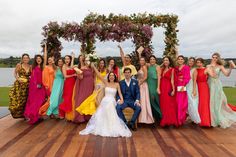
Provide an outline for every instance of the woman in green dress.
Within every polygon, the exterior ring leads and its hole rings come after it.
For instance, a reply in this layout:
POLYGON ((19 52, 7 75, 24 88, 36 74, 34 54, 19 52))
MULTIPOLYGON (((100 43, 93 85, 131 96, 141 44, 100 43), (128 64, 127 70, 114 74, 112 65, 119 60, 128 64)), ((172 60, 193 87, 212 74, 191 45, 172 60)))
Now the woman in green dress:
POLYGON ((14 83, 14 84, 9 93, 10 102, 9 103, 9 109, 13 118, 24 118, 24 110, 28 95, 29 79, 29 78, 31 74, 31 67, 29 64, 29 62, 30 58, 28 54, 23 54, 22 56, 21 63, 18 63, 16 66, 14 73, 16 80, 14 83))
POLYGON ((223 90, 223 86, 221 81, 219 77, 221 72, 225 76, 229 77, 234 66, 233 64, 230 64, 230 68, 228 70, 224 68, 224 65, 219 53, 214 53, 212 56, 212 60, 210 65, 208 65, 208 68, 212 70, 214 74, 215 72, 216 77, 213 77, 209 76, 208 82, 210 90, 210 102, 211 122, 211 126, 216 127, 218 126, 224 128, 230 127, 232 124, 236 122, 236 112, 230 108, 230 107, 227 102, 227 98, 223 90))
POLYGON ((160 68, 156 63, 157 58, 153 55, 152 54, 149 58, 148 71, 148 75, 147 80, 149 91, 150 100, 153 116, 157 122, 161 120, 162 116, 160 108, 159 99, 159 95, 160 91, 158 87, 160 83, 160 68))

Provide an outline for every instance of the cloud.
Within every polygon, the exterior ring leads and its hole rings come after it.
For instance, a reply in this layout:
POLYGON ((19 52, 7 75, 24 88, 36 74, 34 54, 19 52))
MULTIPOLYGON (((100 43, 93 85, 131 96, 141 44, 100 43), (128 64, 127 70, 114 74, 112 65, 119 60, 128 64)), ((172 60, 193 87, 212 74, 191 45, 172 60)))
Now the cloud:
MULTIPOLYGON (((84 1, 80 0, 72 0, 68 1, 60 0, 43 0, 39 1, 25 0, 18 1, 12 0, 0 0, 0 20, 2 21, 0 27, 0 57, 4 57, 12 55, 17 56, 24 52, 28 52, 32 55, 38 53, 41 49, 39 44, 43 37, 41 36, 42 27, 50 21, 57 21, 61 22, 66 21, 71 22, 73 21, 80 22, 90 11, 105 14, 113 13, 118 14, 120 13, 128 15, 133 13, 144 12, 168 14, 177 14, 180 20, 178 26, 179 31, 178 36, 180 43, 179 50, 181 54, 188 56, 200 56, 205 58, 209 58, 210 54, 215 51, 219 51, 224 57, 234 57, 236 49, 236 29, 235 12, 236 1, 232 0, 222 1, 224 0, 190 0, 192 1, 184 0, 171 0, 167 1, 155 0, 138 0, 134 1, 118 0, 120 1, 102 0, 99 1, 91 0, 84 1)), ((154 53, 160 57, 165 47, 163 40, 164 38, 164 28, 155 28, 152 42, 154 47, 154 53)), ((96 45, 96 50, 100 56, 113 55, 118 56, 119 54, 117 47, 118 43, 108 42, 103 43, 97 42, 96 45)), ((63 55, 70 53, 74 49, 78 55, 80 43, 68 42, 62 40, 64 48, 62 52, 63 55)), ((131 52, 134 48, 132 42, 129 40, 121 43, 126 52, 131 52)))

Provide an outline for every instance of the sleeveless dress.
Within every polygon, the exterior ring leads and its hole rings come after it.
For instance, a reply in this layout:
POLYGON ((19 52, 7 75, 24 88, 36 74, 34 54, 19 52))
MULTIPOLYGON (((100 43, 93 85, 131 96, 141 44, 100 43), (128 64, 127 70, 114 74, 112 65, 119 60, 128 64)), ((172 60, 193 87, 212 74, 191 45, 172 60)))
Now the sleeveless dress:
POLYGON ((190 68, 186 65, 184 65, 180 71, 178 66, 177 68, 176 66, 175 71, 175 80, 176 92, 177 110, 178 121, 179 125, 183 125, 186 120, 187 115, 186 117, 188 106, 188 99, 187 92, 185 91, 177 91, 177 88, 180 86, 186 86, 190 80, 190 68))
MULTIPOLYGON (((96 98, 95 102, 96 100, 96 106, 98 106, 101 102, 101 101, 105 94, 104 84, 96 75, 96 83, 95 83, 96 85, 95 90, 97 90, 96 98)), ((101 78, 102 76, 105 80, 107 79, 107 75, 108 75, 106 70, 102 72, 100 72, 101 78)))
POLYGON ((61 70, 60 69, 59 67, 56 72, 55 78, 53 83, 52 90, 50 97, 50 103, 49 107, 47 111, 47 115, 49 116, 53 114, 53 115, 57 115, 59 114, 58 110, 58 106, 62 101, 62 97, 64 82, 64 77, 61 70))
POLYGON ((210 95, 208 83, 207 84, 208 75, 204 73, 205 69, 206 68, 201 68, 203 69, 197 69, 197 83, 198 87, 199 99, 198 109, 201 121, 199 125, 201 126, 210 127, 211 125, 210 107, 210 95))
POLYGON ((32 71, 29 87, 29 93, 28 97, 24 114, 25 118, 27 119, 30 124, 32 124, 36 123, 39 119, 40 118, 39 114, 39 110, 45 101, 46 95, 46 91, 44 85, 43 87, 42 78, 42 71, 37 65, 32 71))
POLYGON ((171 79, 172 73, 174 70, 175 69, 171 68, 169 70, 164 73, 164 69, 162 69, 160 85, 160 93, 161 91, 160 98, 160 106, 162 114, 162 118, 160 122, 160 126, 163 127, 172 125, 177 126, 178 126, 177 111, 177 105, 175 97, 170 95, 173 89, 172 88, 171 79))
POLYGON ((152 65, 154 66, 149 66, 148 69, 148 75, 147 80, 149 92, 150 101, 152 110, 153 117, 157 120, 159 120, 163 117, 162 116, 160 109, 159 100, 159 95, 157 93, 157 77, 156 66, 158 65, 152 65))
POLYGON ((55 71, 52 66, 45 66, 45 68, 44 68, 42 77, 43 85, 45 86, 47 95, 47 100, 40 109, 39 111, 39 115, 44 116, 42 115, 46 115, 48 108, 50 104, 50 94, 52 90, 53 83, 55 76, 55 71))
MULTIPOLYGON (((83 72, 83 77, 80 81, 79 79, 78 95, 79 96, 75 98, 75 109, 78 109, 83 102, 93 93, 94 89, 94 79, 93 72, 91 68, 87 69, 81 69, 83 72)), ((87 111, 91 113, 92 112, 94 113, 96 110, 96 106, 95 101, 93 101, 87 100, 81 108, 83 110, 89 109, 91 111, 87 111)), ((75 111, 75 116, 73 121, 77 123, 79 123, 84 122, 90 118, 90 116, 86 116, 75 111)), ((93 100, 95 100, 95 98, 90 98, 93 100)))
POLYGON ((25 79, 25 81, 21 83, 17 80, 15 81, 13 86, 9 92, 9 109, 11 114, 13 118, 23 118, 24 116, 24 111, 28 95, 29 81, 29 79, 31 72, 26 72, 26 70, 21 66, 21 67, 18 72, 18 76, 21 78, 25 79))
POLYGON ((196 85, 196 90, 197 94, 195 97, 192 95, 193 89, 193 79, 192 81, 193 74, 195 70, 195 68, 194 68, 190 70, 190 74, 191 78, 189 82, 186 87, 187 88, 188 102, 188 113, 192 121, 197 124, 201 122, 201 121, 198 111, 198 91, 197 87, 198 88, 196 85))
POLYGON ((220 74, 221 71, 219 67, 214 68, 213 66, 217 75, 217 78, 209 77, 208 84, 209 82, 210 92, 210 103, 211 121, 211 126, 215 127, 218 126, 225 128, 230 127, 235 121, 236 123, 236 112, 234 111, 228 106, 227 99, 223 90, 223 87, 221 82, 219 78, 220 74))
MULTIPOLYGON (((80 113, 82 115, 93 115, 95 112, 97 107, 100 103, 102 99, 103 98, 105 93, 104 89, 104 85, 102 81, 97 77, 96 78, 96 82, 95 89, 92 94, 83 101, 80 106, 76 108, 76 111, 80 113)), ((101 77, 106 78, 106 71, 102 72, 100 72, 101 77)))
MULTIPOLYGON (((139 115, 138 122, 140 123, 144 123, 149 124, 154 123, 154 119, 152 113, 150 101, 149 96, 148 86, 146 81, 144 82, 140 85, 140 97, 141 111, 139 115)), ((138 72, 138 80, 141 79, 143 79, 144 75, 144 72, 140 69, 138 72)))
POLYGON ((89 121, 85 129, 81 131, 80 130, 80 135, 86 135, 90 134, 99 135, 105 137, 129 137, 132 135, 130 131, 126 125, 118 116, 116 110, 116 102, 115 98, 117 91, 115 88, 107 87, 105 87, 105 95, 100 104, 97 110, 93 115, 89 121))
MULTIPOLYGON (((74 77, 68 77, 70 78, 66 78, 64 82, 63 95, 62 94, 63 101, 59 106, 59 113, 60 117, 65 117, 65 114, 68 113, 72 111, 72 99, 74 86, 76 78, 74 77)), ((75 70, 73 69, 67 69, 66 71, 67 75, 71 75, 75 74, 75 70)))

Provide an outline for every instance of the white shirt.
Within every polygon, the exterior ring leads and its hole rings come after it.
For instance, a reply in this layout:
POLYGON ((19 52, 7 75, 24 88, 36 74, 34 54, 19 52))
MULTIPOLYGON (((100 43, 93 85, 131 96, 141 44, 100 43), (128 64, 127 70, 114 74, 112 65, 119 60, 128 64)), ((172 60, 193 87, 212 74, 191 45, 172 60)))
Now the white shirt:
POLYGON ((126 84, 129 88, 131 81, 131 79, 129 79, 129 82, 126 78, 125 80, 126 84))

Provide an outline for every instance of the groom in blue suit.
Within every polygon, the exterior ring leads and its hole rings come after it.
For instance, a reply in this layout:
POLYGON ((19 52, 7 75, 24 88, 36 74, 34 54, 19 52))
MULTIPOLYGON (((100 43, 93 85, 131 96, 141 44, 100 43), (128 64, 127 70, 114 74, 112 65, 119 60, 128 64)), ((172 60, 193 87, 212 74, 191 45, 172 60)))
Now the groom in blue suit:
POLYGON ((124 72, 125 79, 120 81, 120 84, 121 92, 123 96, 124 102, 121 101, 118 95, 117 98, 117 103, 118 103, 116 107, 117 113, 120 118, 133 130, 136 130, 135 126, 135 122, 137 119, 141 111, 140 102, 140 92, 138 82, 137 80, 131 78, 131 69, 127 67, 127 68, 124 69, 123 74, 124 72), (134 111, 134 113, 131 120, 129 124, 128 123, 123 113, 123 110, 128 107, 129 107, 133 109, 134 111))

